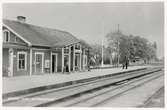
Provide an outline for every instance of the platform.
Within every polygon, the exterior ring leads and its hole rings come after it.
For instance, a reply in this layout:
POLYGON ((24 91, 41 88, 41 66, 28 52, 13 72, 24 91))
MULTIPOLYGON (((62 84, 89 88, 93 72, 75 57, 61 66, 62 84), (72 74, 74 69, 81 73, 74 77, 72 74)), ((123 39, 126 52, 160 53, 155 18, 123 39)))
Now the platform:
POLYGON ((78 72, 67 74, 60 73, 50 74, 38 75, 26 76, 8 77, 3 77, 3 88, 2 93, 3 91, 3 97, 8 97, 13 96, 19 94, 19 95, 24 94, 30 92, 30 93, 39 91, 40 90, 50 89, 52 88, 70 85, 74 83, 81 81, 93 78, 96 79, 113 74, 116 74, 124 72, 139 70, 145 69, 149 67, 150 66, 132 66, 127 69, 117 68, 99 69, 95 69, 90 71, 82 72, 78 72))

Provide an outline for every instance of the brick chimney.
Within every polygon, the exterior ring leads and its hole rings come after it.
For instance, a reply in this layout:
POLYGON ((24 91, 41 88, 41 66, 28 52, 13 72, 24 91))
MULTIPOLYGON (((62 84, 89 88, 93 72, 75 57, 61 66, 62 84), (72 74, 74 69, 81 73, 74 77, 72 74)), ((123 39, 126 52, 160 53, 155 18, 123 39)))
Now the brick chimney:
POLYGON ((17 21, 22 22, 20 23, 25 23, 26 21, 26 17, 22 16, 17 16, 17 21))

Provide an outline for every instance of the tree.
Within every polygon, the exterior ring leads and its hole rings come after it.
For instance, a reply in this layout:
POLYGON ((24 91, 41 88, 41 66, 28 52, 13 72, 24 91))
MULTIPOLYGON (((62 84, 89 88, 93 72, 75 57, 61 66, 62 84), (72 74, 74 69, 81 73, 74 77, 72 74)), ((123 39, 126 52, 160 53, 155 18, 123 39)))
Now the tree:
POLYGON ((128 56, 129 58, 130 54, 130 46, 131 42, 129 41, 129 37, 123 34, 119 31, 118 32, 110 33, 106 35, 106 36, 108 43, 108 48, 112 49, 111 50, 110 53, 111 51, 110 55, 113 57, 111 57, 112 61, 113 64, 118 63, 122 63, 123 61, 124 56, 128 56), (113 52, 114 54, 117 56, 113 56, 113 52))
POLYGON ((157 49, 157 45, 155 41, 153 44, 153 46, 156 50, 157 49))
POLYGON ((133 43, 135 50, 135 56, 142 58, 148 57, 147 56, 147 49, 148 45, 147 47, 148 41, 148 40, 144 38, 142 38, 139 36, 135 36, 133 39, 133 43))
POLYGON ((94 65, 99 65, 101 63, 102 57, 101 51, 102 47, 102 46, 98 44, 93 44, 95 45, 91 45, 92 51, 91 52, 91 56, 94 61, 94 65))
MULTIPOLYGON (((134 61, 136 57, 137 58, 138 58, 149 61, 156 58, 156 50, 157 46, 155 41, 152 45, 147 39, 146 39, 139 36, 128 35, 130 36, 125 35, 118 31, 119 32, 110 33, 106 35, 106 36, 108 43, 108 48, 110 49, 109 53, 110 51, 110 55, 111 57, 113 52, 117 53, 117 56, 119 53, 119 56, 118 57, 114 57, 117 59, 119 58, 119 63, 121 63, 125 60, 123 60, 125 56, 129 58, 130 61, 134 61)), ((118 60, 115 61, 118 62, 118 60)))

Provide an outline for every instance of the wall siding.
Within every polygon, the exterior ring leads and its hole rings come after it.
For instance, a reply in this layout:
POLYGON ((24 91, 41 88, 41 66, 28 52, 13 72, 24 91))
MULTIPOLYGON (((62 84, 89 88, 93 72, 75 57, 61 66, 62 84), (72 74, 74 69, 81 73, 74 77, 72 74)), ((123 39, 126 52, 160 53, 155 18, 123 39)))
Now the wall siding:
POLYGON ((9 62, 9 51, 8 53, 9 49, 5 48, 3 48, 3 59, 2 57, 3 61, 3 65, 2 63, 3 67, 3 71, 1 72, 3 72, 3 76, 8 76, 8 72, 9 62))

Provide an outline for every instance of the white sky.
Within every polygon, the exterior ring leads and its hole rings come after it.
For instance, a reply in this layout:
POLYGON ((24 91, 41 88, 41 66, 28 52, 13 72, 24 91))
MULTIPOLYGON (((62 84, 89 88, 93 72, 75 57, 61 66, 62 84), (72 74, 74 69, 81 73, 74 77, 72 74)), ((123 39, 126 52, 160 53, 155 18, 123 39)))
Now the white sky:
POLYGON ((67 31, 71 33, 78 38, 82 39, 90 43, 101 43, 101 39, 109 32, 117 30, 117 24, 120 24, 120 30, 125 34, 140 35, 138 36, 144 37, 151 41, 156 41, 158 46, 158 50, 157 52, 158 56, 164 56, 164 10, 163 3, 158 2, 150 3, 144 2, 146 3, 135 3, 121 2, 119 3, 45 3, 39 4, 22 3, 24 4, 19 3, 7 4, 3 4, 3 18, 9 19, 16 20, 16 16, 21 15, 27 17, 27 23, 33 24, 46 27, 54 28, 67 31))

